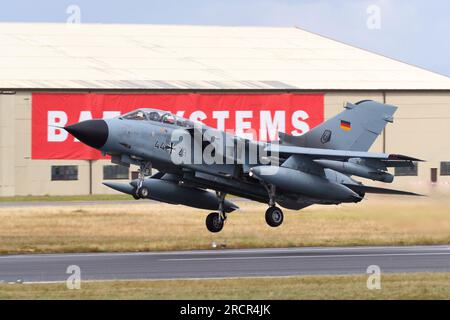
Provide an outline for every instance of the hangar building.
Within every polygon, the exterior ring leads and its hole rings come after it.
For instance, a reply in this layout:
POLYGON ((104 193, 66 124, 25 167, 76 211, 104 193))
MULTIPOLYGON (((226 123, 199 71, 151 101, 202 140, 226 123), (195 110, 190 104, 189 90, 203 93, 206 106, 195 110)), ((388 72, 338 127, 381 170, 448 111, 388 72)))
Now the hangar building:
MULTIPOLYGON (((407 154, 428 160, 409 170, 397 170, 393 187, 425 191, 448 192, 450 179, 450 78, 296 28, 241 27, 83 24, 79 25, 0 23, 0 196, 76 194, 100 194, 112 192, 100 183, 107 179, 130 179, 134 169, 117 168, 104 159, 74 159, 61 153, 57 157, 34 156, 33 150, 41 151, 41 145, 32 137, 39 134, 39 124, 33 119, 34 109, 39 107, 37 101, 47 94, 55 95, 63 102, 66 95, 86 94, 93 101, 101 100, 106 95, 160 94, 173 95, 186 94, 201 95, 254 95, 258 94, 297 95, 320 94, 323 98, 323 120, 341 111, 344 103, 370 99, 399 106, 393 125, 391 123, 370 151, 407 154)), ((53 155, 51 143, 47 154, 53 155)))

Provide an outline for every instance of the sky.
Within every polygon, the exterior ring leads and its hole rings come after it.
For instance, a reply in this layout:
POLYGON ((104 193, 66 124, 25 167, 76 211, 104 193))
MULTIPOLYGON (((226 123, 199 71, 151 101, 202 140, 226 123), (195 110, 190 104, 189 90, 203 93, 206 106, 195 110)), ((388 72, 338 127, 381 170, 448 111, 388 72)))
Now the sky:
POLYGON ((442 74, 450 77, 450 1, 446 0, 269 0, 131 0, 124 1, 108 0, 33 0, 18 0, 10 1, 0 0, 3 5, 0 11, 0 21, 17 22, 65 22, 74 17, 74 13, 79 10, 80 23, 126 23, 149 24, 186 24, 240 26, 281 26, 286 27, 295 26, 374 52, 442 74))

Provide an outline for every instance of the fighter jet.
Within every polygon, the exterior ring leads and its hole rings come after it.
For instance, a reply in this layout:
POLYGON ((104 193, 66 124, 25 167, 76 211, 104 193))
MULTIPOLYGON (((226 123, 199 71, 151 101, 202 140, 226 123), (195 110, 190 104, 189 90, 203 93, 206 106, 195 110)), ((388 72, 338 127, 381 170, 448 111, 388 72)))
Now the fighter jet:
POLYGON ((364 185, 353 177, 359 177, 389 183, 395 179, 388 171, 388 167, 409 167, 422 160, 404 155, 367 152, 388 122, 393 122, 393 115, 398 107, 369 100, 354 103, 347 103, 343 111, 299 137, 279 132, 279 140, 267 142, 249 140, 175 115, 167 111, 144 108, 107 120, 98 119, 82 121, 63 128, 86 145, 99 150, 105 155, 111 156, 111 162, 123 166, 138 165, 138 178, 128 183, 105 182, 104 185, 138 199, 151 199, 171 204, 179 204, 206 210, 215 210, 206 217, 206 228, 214 233, 222 231, 228 215, 239 207, 224 198, 228 194, 268 204, 265 216, 266 223, 273 228, 282 225, 284 215, 280 207, 297 210, 316 204, 331 205, 360 202, 367 193, 410 195, 414 193, 364 185), (156 169, 158 173, 151 175, 152 169, 156 169))

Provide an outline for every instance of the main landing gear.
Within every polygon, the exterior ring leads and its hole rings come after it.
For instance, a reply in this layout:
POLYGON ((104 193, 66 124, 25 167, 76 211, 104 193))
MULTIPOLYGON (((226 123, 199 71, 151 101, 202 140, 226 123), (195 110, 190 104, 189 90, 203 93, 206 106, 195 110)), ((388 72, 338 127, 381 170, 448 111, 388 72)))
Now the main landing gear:
MULTIPOLYGON (((218 233, 223 229, 226 218, 227 220, 227 215, 224 209, 224 202, 226 194, 221 192, 216 192, 217 196, 219 200, 219 208, 218 212, 213 212, 209 214, 206 218, 206 226, 209 231, 213 233, 218 233)), ((268 191, 269 197, 269 207, 265 214, 265 219, 267 224, 271 227, 277 227, 282 224, 284 219, 284 215, 281 209, 275 205, 275 186, 271 185, 264 185, 268 191)))
POLYGON ((268 208, 265 214, 265 219, 267 224, 272 227, 277 227, 281 225, 283 221, 284 217, 283 213, 281 209, 275 206, 268 208))
POLYGON ((269 196, 269 207, 266 211, 265 215, 265 219, 267 224, 272 227, 277 227, 281 225, 284 219, 284 215, 281 209, 277 207, 276 206, 275 198, 276 194, 276 189, 274 185, 269 185, 263 184, 267 191, 269 196))
POLYGON ((213 212, 208 215, 206 219, 206 226, 209 231, 213 233, 217 233, 219 232, 223 229, 225 221, 227 217, 227 215, 224 209, 224 202, 226 194, 221 192, 216 192, 217 196, 219 200, 219 208, 218 212, 213 212))
POLYGON ((221 231, 223 229, 225 220, 221 217, 220 213, 216 212, 209 213, 206 219, 206 226, 209 231, 213 233, 217 233, 221 231))
POLYGON ((143 186, 143 183, 145 179, 145 177, 151 175, 152 166, 151 162, 140 162, 140 167, 138 171, 138 179, 137 186, 134 191, 133 195, 134 199, 137 199, 146 198, 150 195, 150 191, 147 187, 143 186))

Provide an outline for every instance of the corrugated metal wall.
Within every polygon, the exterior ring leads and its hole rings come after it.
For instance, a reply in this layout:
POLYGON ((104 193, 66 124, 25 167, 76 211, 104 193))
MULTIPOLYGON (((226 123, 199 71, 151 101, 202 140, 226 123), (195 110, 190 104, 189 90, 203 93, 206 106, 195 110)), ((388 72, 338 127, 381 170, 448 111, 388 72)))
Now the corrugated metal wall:
MULTIPOLYGON (((345 101, 354 102, 366 99, 373 99, 381 102, 385 99, 387 103, 393 104, 399 107, 393 124, 389 124, 386 133, 386 141, 380 136, 371 151, 382 152, 384 144, 387 152, 409 154, 429 161, 419 165, 418 177, 397 177, 392 187, 397 187, 424 192, 450 192, 450 176, 440 176, 439 171, 441 161, 450 161, 450 101, 450 92, 415 91, 403 92, 378 92, 374 91, 360 92, 344 92, 336 91, 325 93, 325 117, 328 118, 342 110, 345 101), (430 181, 431 168, 438 168, 438 182, 434 185, 430 181)), ((23 195, 67 195, 88 194, 90 190, 88 161, 44 160, 31 160, 31 92, 18 92, 14 94, 0 94, 0 196, 23 195), (51 165, 62 165, 72 164, 78 166, 78 181, 51 181, 51 165)), ((92 180, 92 192, 96 194, 112 193, 112 191, 101 184, 103 180, 103 166, 110 161, 93 161, 92 180)), ((378 185, 371 180, 370 184, 378 185)))

